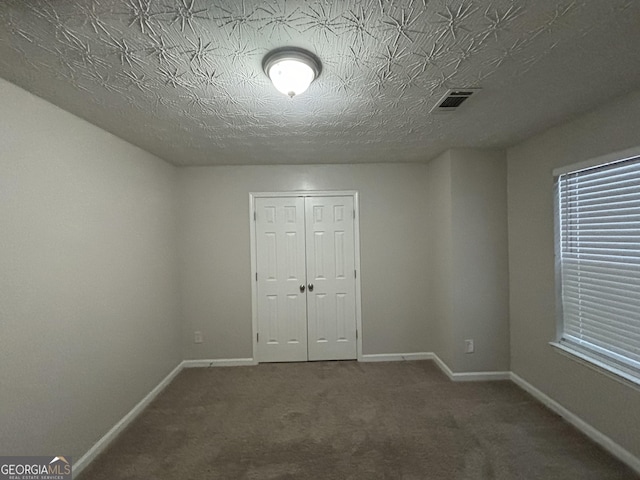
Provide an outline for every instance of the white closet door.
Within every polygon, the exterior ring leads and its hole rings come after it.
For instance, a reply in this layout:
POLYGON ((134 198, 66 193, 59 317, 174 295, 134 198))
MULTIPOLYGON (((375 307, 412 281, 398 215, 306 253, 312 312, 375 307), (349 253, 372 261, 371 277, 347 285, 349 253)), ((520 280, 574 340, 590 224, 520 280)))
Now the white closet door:
POLYGON ((258 362, 307 361, 307 331, 306 288, 300 289, 306 284, 305 269, 305 222, 304 197, 284 197, 282 198, 257 198, 255 202, 256 220, 256 239, 258 311, 258 362))
POLYGON ((356 331, 355 270, 353 197, 348 196, 340 197, 309 197, 305 198, 306 222, 308 350, 308 360, 336 360, 357 358, 356 331))

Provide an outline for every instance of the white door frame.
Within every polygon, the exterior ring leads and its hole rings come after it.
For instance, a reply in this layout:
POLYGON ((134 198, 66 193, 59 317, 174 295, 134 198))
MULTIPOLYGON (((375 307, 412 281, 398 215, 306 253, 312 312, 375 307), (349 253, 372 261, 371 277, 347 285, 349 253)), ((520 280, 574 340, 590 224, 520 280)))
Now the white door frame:
POLYGON ((347 191, 297 191, 275 192, 253 192, 249 193, 250 207, 250 233, 251 267, 252 313, 252 358, 257 361, 258 305, 257 279, 257 265, 255 219, 255 199, 262 197, 287 197, 330 196, 349 196, 353 197, 355 215, 354 222, 354 229, 355 281, 356 326, 357 332, 357 360, 362 362, 362 328, 361 305, 360 240, 358 191, 349 190, 347 191))

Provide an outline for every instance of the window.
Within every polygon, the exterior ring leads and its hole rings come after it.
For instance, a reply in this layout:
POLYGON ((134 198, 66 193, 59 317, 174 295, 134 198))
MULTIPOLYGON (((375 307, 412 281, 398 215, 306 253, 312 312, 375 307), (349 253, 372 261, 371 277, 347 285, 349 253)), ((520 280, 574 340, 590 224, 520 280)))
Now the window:
POLYGON ((634 156, 593 165, 566 168, 555 172, 557 198, 556 241, 559 311, 558 346, 588 361, 640 384, 640 152, 636 151, 634 156))

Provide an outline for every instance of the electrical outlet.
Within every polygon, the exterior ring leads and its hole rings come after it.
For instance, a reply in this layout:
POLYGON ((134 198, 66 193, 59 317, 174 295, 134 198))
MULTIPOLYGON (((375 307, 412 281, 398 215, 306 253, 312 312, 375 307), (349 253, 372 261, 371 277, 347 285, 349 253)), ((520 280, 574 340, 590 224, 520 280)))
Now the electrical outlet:
POLYGON ((474 340, 472 339, 468 339, 466 340, 465 341, 465 353, 469 354, 474 353, 475 349, 474 348, 474 340))
POLYGON ((198 344, 203 343, 203 336, 201 331, 195 331, 194 334, 194 343, 198 344))

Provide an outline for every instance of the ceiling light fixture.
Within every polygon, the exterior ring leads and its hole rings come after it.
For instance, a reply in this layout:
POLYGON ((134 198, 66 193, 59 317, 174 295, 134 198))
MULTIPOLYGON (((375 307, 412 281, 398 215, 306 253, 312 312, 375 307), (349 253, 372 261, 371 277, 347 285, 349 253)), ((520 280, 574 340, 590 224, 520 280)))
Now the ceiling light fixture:
POLYGON ((315 55, 308 51, 295 47, 284 47, 272 51, 267 54, 263 61, 263 70, 270 79, 276 89, 292 98, 304 92, 315 79, 320 75, 321 69, 321 64, 319 59, 315 55))

